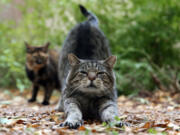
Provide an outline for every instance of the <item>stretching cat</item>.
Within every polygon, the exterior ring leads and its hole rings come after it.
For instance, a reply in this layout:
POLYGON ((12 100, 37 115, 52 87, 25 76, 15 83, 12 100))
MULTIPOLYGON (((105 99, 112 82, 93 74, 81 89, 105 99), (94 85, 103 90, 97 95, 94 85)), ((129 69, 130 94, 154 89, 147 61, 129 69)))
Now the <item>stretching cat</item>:
POLYGON ((45 89, 44 95, 44 99, 42 103, 43 105, 47 105, 49 104, 49 100, 52 94, 53 90, 54 89, 58 89, 60 88, 58 78, 57 68, 58 66, 58 60, 59 56, 58 52, 53 50, 49 50, 48 48, 50 44, 48 43, 47 43, 43 46, 31 46, 27 43, 25 43, 26 47, 26 72, 27 76, 33 84, 32 97, 27 101, 32 102, 36 101, 36 99, 40 85, 41 86, 45 89))
MULTIPOLYGON (((67 126, 70 128, 77 128, 82 125, 84 119, 98 119, 104 122, 110 123, 111 122, 116 122, 114 117, 118 115, 117 103, 116 100, 117 98, 115 82, 115 76, 113 72, 113 67, 116 61, 116 57, 111 55, 110 48, 107 40, 105 36, 98 26, 98 21, 96 16, 90 12, 80 5, 80 9, 83 15, 88 18, 85 22, 80 23, 71 30, 65 41, 60 54, 59 66, 58 68, 62 89, 61 99, 57 107, 58 111, 64 111, 66 116, 66 120, 59 126, 67 126)), ((122 122, 116 124, 122 127, 122 122)))

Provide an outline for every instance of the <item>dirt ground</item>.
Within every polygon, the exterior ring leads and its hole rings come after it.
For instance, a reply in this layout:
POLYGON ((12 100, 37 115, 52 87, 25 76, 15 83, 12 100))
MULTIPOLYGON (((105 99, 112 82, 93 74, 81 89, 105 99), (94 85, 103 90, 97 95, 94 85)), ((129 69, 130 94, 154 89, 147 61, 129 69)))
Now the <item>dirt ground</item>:
POLYGON ((180 103, 178 104, 180 100, 180 94, 171 94, 167 92, 157 91, 153 93, 144 93, 139 97, 129 97, 121 96, 118 98, 119 114, 119 118, 124 121, 130 123, 130 126, 128 127, 117 128, 113 126, 109 126, 96 121, 85 121, 83 126, 76 130, 73 130, 65 128, 61 128, 59 125, 64 119, 63 113, 54 111, 56 105, 60 94, 58 92, 54 92, 53 96, 51 99, 51 105, 47 106, 42 106, 40 103, 43 97, 43 93, 41 92, 39 93, 37 103, 28 103, 27 100, 30 96, 31 92, 27 90, 21 93, 17 90, 8 90, 0 89, 0 135, 65 135, 69 135, 73 134, 82 135, 116 135, 120 134, 129 135, 137 134, 142 135, 147 134, 170 135, 180 135, 180 103))

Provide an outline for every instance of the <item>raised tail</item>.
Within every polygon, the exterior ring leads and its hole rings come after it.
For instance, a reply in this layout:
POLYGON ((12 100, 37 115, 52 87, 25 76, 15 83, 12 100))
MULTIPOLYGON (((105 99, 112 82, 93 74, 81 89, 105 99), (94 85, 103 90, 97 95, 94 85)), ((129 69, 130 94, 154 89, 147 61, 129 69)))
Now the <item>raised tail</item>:
POLYGON ((83 15, 89 19, 86 21, 90 22, 90 24, 94 25, 92 26, 97 26, 98 28, 98 18, 92 13, 87 10, 84 6, 80 5, 79 6, 80 10, 83 15))

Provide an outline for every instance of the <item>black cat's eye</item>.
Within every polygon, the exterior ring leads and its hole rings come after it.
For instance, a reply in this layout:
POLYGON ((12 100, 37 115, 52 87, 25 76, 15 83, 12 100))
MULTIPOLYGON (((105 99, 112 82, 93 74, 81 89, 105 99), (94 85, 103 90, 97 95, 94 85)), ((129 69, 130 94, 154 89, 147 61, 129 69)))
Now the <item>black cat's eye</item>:
POLYGON ((84 71, 80 71, 81 74, 83 74, 87 75, 88 73, 84 71))
POLYGON ((34 50, 28 49, 25 51, 28 53, 32 53, 30 54, 34 53, 34 50))

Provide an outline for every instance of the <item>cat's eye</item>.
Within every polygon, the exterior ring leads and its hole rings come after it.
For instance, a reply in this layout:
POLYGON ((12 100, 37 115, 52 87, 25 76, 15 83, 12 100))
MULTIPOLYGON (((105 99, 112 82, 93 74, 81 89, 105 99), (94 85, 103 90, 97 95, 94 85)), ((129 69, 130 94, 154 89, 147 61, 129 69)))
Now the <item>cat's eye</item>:
POLYGON ((87 75, 88 73, 84 71, 80 71, 81 74, 87 75))
POLYGON ((33 51, 35 50, 27 49, 27 53, 31 53, 31 54, 35 52, 33 51))
POLYGON ((97 73, 98 77, 105 77, 107 73, 103 72, 99 72, 97 73))
POLYGON ((96 74, 101 75, 105 75, 107 73, 103 72, 99 72, 96 74))

